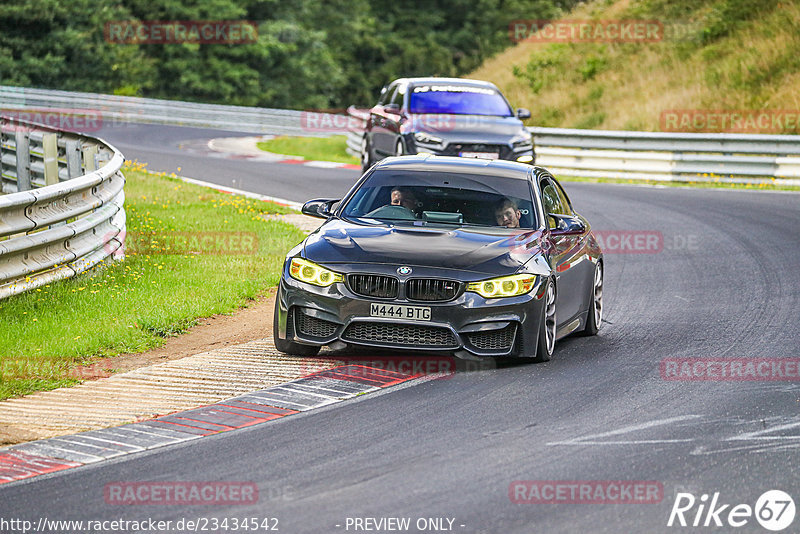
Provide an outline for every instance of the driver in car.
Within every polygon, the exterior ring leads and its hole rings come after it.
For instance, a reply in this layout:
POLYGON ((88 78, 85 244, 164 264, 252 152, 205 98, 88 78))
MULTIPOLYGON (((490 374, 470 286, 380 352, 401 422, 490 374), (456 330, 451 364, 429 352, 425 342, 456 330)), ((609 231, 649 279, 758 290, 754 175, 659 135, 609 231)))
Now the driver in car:
POLYGON ((396 187, 391 190, 390 205, 402 206, 416 213, 417 207, 418 207, 417 200, 414 194, 410 189, 403 187, 396 187))
POLYGON ((390 204, 393 206, 401 206, 413 212, 416 217, 419 206, 419 202, 413 191, 406 187, 397 186, 392 188, 392 191, 390 204))
POLYGON ((520 228, 520 221, 521 213, 516 203, 512 200, 508 198, 503 198, 496 206, 495 213, 495 217, 498 225, 510 228, 520 228))

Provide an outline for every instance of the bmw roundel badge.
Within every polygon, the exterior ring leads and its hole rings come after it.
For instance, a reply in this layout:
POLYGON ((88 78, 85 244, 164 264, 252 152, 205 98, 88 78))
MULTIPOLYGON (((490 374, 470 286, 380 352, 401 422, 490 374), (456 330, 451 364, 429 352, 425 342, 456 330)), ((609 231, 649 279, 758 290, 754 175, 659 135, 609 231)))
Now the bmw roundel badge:
POLYGON ((412 270, 410 267, 406 266, 402 266, 397 269, 397 273, 400 275, 407 275, 411 274, 412 270))

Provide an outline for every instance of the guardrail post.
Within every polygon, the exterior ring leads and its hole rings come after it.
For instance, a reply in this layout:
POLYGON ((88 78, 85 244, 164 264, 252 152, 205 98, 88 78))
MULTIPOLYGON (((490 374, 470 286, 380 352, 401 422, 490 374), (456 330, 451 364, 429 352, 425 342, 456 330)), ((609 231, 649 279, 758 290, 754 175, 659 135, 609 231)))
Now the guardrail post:
POLYGON ((44 170, 45 186, 59 183, 58 170, 58 157, 57 134, 53 133, 46 133, 42 135, 43 156, 44 170))
POLYGON ((16 168, 17 182, 17 191, 26 191, 31 189, 30 172, 29 133, 26 131, 20 131, 18 130, 15 135, 16 168))
POLYGON ((66 147, 65 147, 68 175, 70 179, 79 177, 79 176, 83 175, 81 159, 80 142, 76 140, 66 141, 66 147))
POLYGON ((98 152, 97 145, 89 145, 84 147, 82 151, 83 155, 83 164, 85 173, 89 173, 94 172, 97 168, 96 156, 98 152))

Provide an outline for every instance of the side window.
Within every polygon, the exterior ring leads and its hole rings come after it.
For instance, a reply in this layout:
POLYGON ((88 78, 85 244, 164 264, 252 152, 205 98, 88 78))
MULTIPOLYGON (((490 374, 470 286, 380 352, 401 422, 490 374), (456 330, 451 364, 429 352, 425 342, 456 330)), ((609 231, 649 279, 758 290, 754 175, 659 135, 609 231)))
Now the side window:
POLYGON ((389 101, 390 97, 393 95, 396 85, 392 84, 392 85, 388 86, 384 92, 383 90, 378 102, 378 105, 386 105, 389 101))
POLYGON ((398 86, 397 90, 393 95, 390 103, 398 104, 399 109, 403 107, 404 94, 405 95, 407 91, 407 85, 402 84, 398 86))
MULTIPOLYGON (((549 214, 566 214, 565 209, 559 196, 557 188, 551 180, 547 179, 543 179, 540 183, 540 187, 542 192, 542 201, 545 212, 545 217, 549 214)), ((555 228, 554 221, 547 216, 547 223, 549 228, 551 229, 555 228)))
POLYGON ((388 104, 395 104, 397 103, 398 93, 399 86, 393 86, 390 90, 391 95, 387 103, 388 104))
POLYGON ((556 187, 550 179, 546 179, 541 182, 542 197, 544 208, 547 213, 564 214, 564 208, 556 187))
POLYGON ((569 215, 573 215, 573 210, 570 202, 565 192, 559 183, 555 182, 557 192, 562 205, 564 209, 563 214, 569 215))

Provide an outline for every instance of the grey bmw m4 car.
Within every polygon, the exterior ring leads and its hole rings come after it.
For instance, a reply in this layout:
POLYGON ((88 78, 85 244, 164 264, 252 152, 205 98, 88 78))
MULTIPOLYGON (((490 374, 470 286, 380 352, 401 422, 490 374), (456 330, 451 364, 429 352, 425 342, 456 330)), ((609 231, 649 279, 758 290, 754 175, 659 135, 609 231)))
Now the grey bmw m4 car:
POLYGON ((325 344, 339 349, 352 345, 452 354, 463 357, 515 357, 546 361, 551 358, 556 340, 572 333, 596 334, 602 318, 603 256, 587 220, 574 211, 564 190, 546 169, 515 162, 421 155, 388 158, 371 168, 342 199, 320 199, 306 202, 302 213, 327 219, 323 225, 287 253, 277 295, 274 318, 274 338, 277 349, 290 354, 313 355, 325 344))

